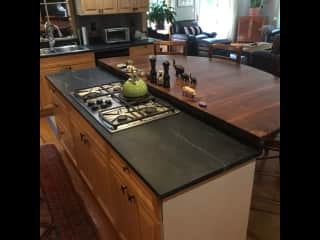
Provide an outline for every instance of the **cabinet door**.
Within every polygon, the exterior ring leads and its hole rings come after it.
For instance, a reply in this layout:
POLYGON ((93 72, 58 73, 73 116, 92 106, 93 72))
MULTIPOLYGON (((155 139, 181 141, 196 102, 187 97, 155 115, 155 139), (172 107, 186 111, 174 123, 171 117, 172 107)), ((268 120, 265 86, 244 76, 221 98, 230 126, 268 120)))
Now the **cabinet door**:
POLYGON ((79 4, 78 8, 78 10, 80 6, 81 15, 96 15, 100 13, 101 13, 101 0, 77 0, 77 4, 79 4))
POLYGON ((133 10, 136 11, 140 12, 144 12, 148 11, 149 7, 149 0, 132 0, 134 1, 133 4, 133 10))
POLYGON ((115 226, 121 238, 125 240, 141 240, 141 232, 138 211, 137 203, 134 194, 130 188, 130 185, 121 177, 117 174, 115 169, 111 168, 112 170, 111 179, 112 191, 111 189, 113 200, 112 198, 113 204, 113 211, 115 222, 115 226))
POLYGON ((89 164, 88 169, 88 177, 90 182, 91 182, 98 201, 103 210, 113 224, 115 221, 112 212, 113 207, 112 202, 110 173, 110 169, 106 162, 108 162, 108 154, 100 150, 97 146, 92 140, 92 138, 89 138, 89 152, 90 158, 88 164, 89 164))
POLYGON ((139 206, 139 218, 141 230, 141 240, 160 240, 160 223, 152 218, 148 212, 140 205, 139 206))
POLYGON ((86 133, 82 130, 84 128, 74 119, 71 120, 72 131, 73 141, 74 139, 75 154, 77 161, 78 169, 82 177, 90 189, 93 191, 93 186, 90 180, 89 175, 88 163, 89 159, 88 148, 88 138, 86 133))
POLYGON ((46 69, 41 71, 40 74, 40 96, 41 110, 43 110, 51 108, 53 109, 54 107, 48 83, 46 77, 45 77, 46 75, 60 72, 60 68, 49 68, 51 69, 46 69))
POLYGON ((118 12, 132 12, 133 10, 133 0, 118 0, 118 12))
POLYGON ((74 148, 74 143, 71 131, 70 132, 70 128, 66 127, 63 123, 58 120, 56 120, 56 123, 58 131, 60 143, 61 143, 65 151, 66 151, 70 158, 76 166, 78 166, 77 165, 74 148))
POLYGON ((101 0, 102 2, 102 4, 103 14, 114 13, 118 12, 117 11, 117 0, 101 0))

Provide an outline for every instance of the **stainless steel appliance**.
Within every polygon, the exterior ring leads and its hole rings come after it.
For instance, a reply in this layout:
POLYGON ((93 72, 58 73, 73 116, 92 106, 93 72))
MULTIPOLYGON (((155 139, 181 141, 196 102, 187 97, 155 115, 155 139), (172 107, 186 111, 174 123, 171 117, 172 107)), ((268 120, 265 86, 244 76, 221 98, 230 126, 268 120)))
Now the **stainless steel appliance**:
POLYGON ((122 83, 117 82, 115 83, 107 84, 84 89, 75 90, 74 92, 71 92, 71 96, 99 122, 110 132, 112 133, 143 124, 179 113, 180 111, 162 100, 148 94, 146 97, 131 99, 126 98, 121 94, 122 90, 122 83))
POLYGON ((119 27, 117 28, 106 28, 104 29, 105 37, 105 42, 108 43, 113 43, 126 42, 130 41, 130 31, 129 27, 119 27))

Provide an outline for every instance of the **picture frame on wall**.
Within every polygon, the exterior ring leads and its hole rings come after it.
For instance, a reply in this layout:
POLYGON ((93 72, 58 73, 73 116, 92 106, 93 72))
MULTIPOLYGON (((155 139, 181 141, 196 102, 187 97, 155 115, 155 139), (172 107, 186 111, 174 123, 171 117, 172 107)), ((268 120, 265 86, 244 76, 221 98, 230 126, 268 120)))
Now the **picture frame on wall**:
POLYGON ((193 6, 193 4, 194 0, 178 0, 177 3, 177 7, 189 7, 193 6))

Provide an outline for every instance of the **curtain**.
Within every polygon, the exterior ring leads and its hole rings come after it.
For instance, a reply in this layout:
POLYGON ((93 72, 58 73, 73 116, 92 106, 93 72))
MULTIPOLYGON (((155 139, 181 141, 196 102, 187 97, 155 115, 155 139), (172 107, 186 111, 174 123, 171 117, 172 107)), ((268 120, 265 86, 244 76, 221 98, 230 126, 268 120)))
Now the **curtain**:
POLYGON ((225 38, 229 39, 233 41, 235 38, 237 11, 238 13, 238 0, 199 0, 199 7, 198 14, 199 24, 203 30, 203 31, 208 32, 217 32, 217 38, 225 38))

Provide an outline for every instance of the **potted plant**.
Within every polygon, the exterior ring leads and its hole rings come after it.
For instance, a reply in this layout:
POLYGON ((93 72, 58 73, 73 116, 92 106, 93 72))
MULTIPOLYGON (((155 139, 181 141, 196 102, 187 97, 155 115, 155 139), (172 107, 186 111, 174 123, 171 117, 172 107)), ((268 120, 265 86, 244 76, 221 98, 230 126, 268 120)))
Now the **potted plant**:
POLYGON ((260 14, 260 10, 262 6, 262 0, 250 0, 249 16, 259 16, 260 14))
POLYGON ((173 7, 168 6, 165 2, 166 1, 163 1, 159 3, 153 3, 151 4, 149 12, 147 13, 147 17, 150 22, 156 24, 156 29, 164 29, 164 24, 166 20, 168 23, 172 23, 176 20, 175 19, 176 12, 175 12, 173 7))

